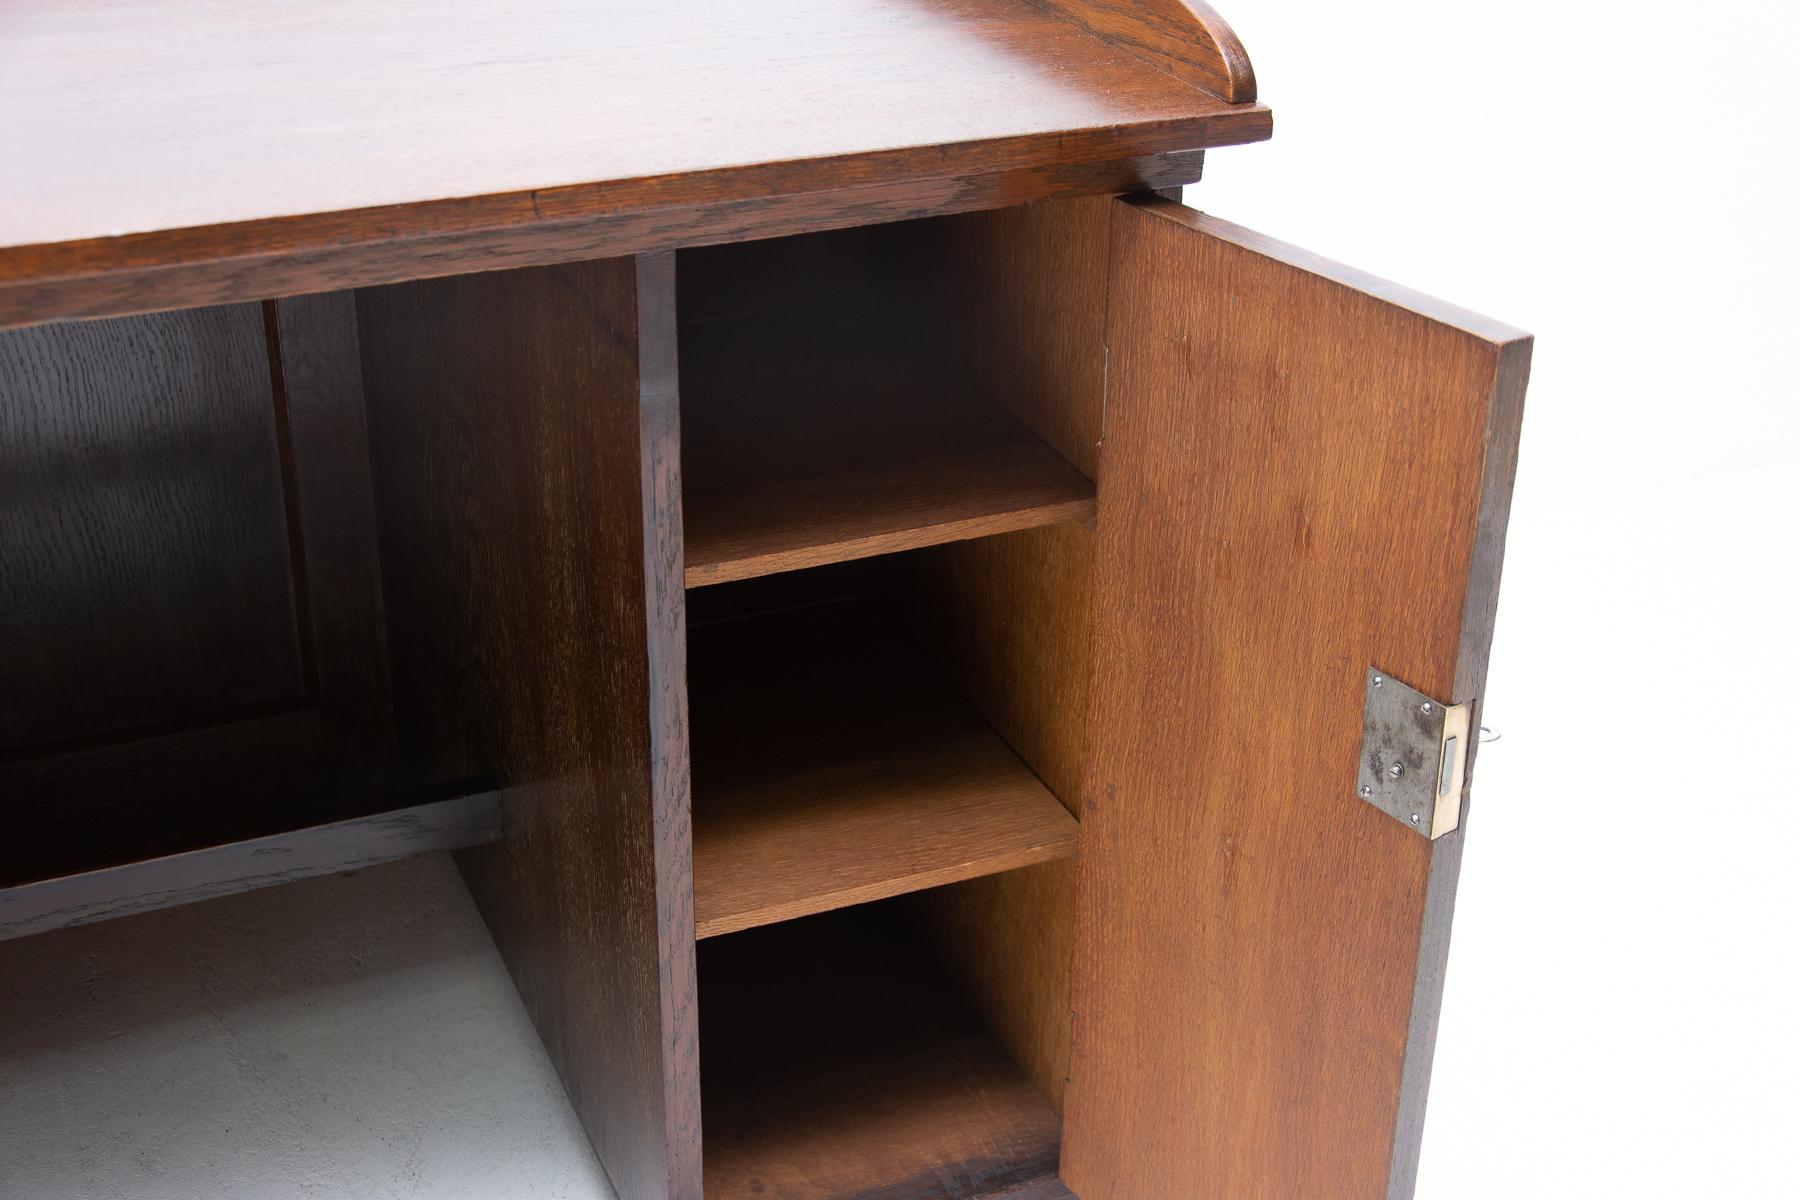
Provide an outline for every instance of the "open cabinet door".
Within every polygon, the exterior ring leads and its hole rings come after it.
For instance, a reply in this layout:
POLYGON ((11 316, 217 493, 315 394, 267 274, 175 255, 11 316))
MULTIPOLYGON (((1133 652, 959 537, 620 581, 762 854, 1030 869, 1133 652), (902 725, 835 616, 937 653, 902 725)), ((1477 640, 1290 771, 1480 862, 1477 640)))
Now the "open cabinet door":
MULTIPOLYGON (((1358 795, 1372 669, 1445 705, 1481 699, 1531 344, 1525 335, 1159 199, 1134 197, 1113 206, 1108 314, 1107 408, 1101 464, 1087 763, 1083 786, 1073 1043, 1061 1174, 1081 1200, 1374 1200, 1411 1195, 1463 832, 1411 825, 1358 795)), ((1466 775, 1447 802, 1452 827, 1467 793, 1466 775)))

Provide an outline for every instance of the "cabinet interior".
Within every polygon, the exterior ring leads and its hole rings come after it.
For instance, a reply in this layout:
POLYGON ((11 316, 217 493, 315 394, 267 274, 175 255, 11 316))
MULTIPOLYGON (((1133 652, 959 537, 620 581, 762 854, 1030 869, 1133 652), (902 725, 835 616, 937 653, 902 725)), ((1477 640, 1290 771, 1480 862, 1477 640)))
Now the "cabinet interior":
POLYGON ((0 331, 0 615, 0 936, 15 936, 417 853, 469 846, 498 834, 494 780, 465 762, 407 749, 395 738, 353 298, 344 294, 0 331))
POLYGON ((1092 457, 1079 466, 1047 439, 1079 427, 1084 413, 1044 419, 1058 397, 990 391, 996 348, 1021 272, 994 272, 983 256, 1020 243, 1020 214, 989 214, 683 252, 677 262, 694 845, 705 1173, 708 1195, 862 1196, 943 1179, 947 1194, 981 1195, 1055 1172, 1070 1029, 1069 981, 1094 494, 1092 457))
MULTIPOLYGON (((638 335, 666 320, 679 353, 681 504, 701 1097, 708 1195, 865 1196, 935 1178, 970 1196, 1054 1173, 1069 1049, 1075 858, 1103 362, 1097 297, 1104 274, 1103 199, 676 252, 674 313, 638 313, 638 335)), ((465 737, 435 709, 491 692, 475 660, 425 682, 389 636, 419 628, 418 590, 394 586, 445 514, 390 503, 394 481, 418 466, 381 392, 407 364, 437 354, 366 296, 339 294, 0 332, 1 417, 14 489, 3 515, 7 743, 0 747, 0 928, 14 935, 283 880, 254 864, 287 839, 313 838, 309 874, 367 864, 370 829, 404 830, 384 856, 486 843, 507 829, 497 802, 433 823, 419 814, 520 782, 494 738, 465 737)), ((494 275, 429 284, 478 301, 493 287, 492 327, 457 352, 490 366, 519 322, 494 275)), ((507 377, 525 395, 560 368, 541 353, 507 377)), ((531 472, 533 462, 496 461, 457 469, 531 472)), ((501 568, 471 560, 457 579, 501 568)), ((616 336, 602 312, 590 335, 616 336)))

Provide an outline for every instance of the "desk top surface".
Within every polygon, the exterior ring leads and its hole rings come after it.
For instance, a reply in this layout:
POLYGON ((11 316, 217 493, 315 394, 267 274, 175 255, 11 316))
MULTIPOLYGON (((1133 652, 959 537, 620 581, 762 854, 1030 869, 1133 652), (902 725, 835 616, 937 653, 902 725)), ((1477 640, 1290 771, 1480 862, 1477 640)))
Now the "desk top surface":
POLYGON ((262 0, 0 0, 0 110, 7 130, 0 181, 0 283, 102 268, 111 254, 142 267, 209 254, 295 252, 315 240, 439 236, 447 228, 525 225, 628 209, 756 200, 759 196, 1160 154, 1268 137, 1267 109, 1225 102, 1028 0, 773 0, 706 4, 672 0, 313 0, 305 5, 262 0))

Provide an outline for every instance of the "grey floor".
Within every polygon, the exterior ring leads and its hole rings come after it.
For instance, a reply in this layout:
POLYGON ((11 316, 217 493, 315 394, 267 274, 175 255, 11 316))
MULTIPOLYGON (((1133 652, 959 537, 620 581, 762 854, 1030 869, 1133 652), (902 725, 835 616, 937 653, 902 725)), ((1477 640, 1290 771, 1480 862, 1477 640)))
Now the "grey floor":
POLYGON ((602 1200, 611 1196, 496 952, 447 857, 434 857, 0 944, 0 1196, 10 1200, 187 1200, 330 1197, 336 1200, 551 1198, 602 1200))

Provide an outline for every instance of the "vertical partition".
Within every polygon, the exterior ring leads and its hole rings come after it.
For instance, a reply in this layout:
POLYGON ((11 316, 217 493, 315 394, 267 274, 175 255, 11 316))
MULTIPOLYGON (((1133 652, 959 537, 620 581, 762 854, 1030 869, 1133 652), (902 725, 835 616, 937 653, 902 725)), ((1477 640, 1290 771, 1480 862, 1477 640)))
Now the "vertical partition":
POLYGON ((678 436, 672 256, 657 255, 452 278, 366 291, 358 296, 400 736, 423 754, 461 756, 491 766, 504 786, 507 838, 463 857, 466 878, 621 1200, 698 1200, 700 1165, 678 436))

